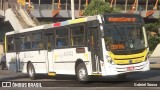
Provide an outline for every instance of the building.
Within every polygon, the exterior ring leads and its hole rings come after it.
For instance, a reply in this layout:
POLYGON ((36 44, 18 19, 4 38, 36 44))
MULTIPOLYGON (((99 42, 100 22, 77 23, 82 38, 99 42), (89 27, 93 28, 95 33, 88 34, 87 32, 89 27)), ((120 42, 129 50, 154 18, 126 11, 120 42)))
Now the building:
MULTIPOLYGON (((13 4, 17 3, 17 2, 22 4, 27 11, 29 9, 28 6, 32 7, 30 9, 30 13, 34 16, 38 18, 51 18, 56 16, 56 18, 70 18, 71 16, 71 0, 0 0, 0 14, 2 15, 4 14, 3 10, 5 10, 5 8, 9 5, 6 5, 6 2, 9 2, 11 6, 11 2, 13 4)), ((147 17, 151 16, 153 18, 159 18, 160 14, 160 10, 159 12, 160 6, 160 1, 156 0, 104 0, 102 1, 109 2, 113 8, 116 7, 121 9, 121 12, 126 13, 130 12, 134 13, 138 13, 142 15, 143 17, 147 17)), ((81 10, 83 10, 86 5, 90 3, 91 0, 74 0, 75 4, 75 16, 77 17, 81 17, 81 10)))
MULTIPOLYGON (((71 0, 25 0, 16 0, 19 1, 25 1, 26 6, 30 4, 28 3, 32 3, 33 8, 31 9, 31 13, 36 17, 40 18, 45 17, 54 17, 56 14, 56 17, 61 17, 66 18, 71 17, 71 0)), ((160 2, 157 0, 104 0, 105 2, 109 2, 113 8, 115 7, 119 8, 125 13, 132 11, 134 13, 139 13, 144 17, 153 16, 153 18, 159 18, 160 15, 158 14, 160 13, 159 10, 160 9, 159 4, 160 2)), ((84 9, 85 5, 89 4, 91 0, 74 0, 75 4, 75 16, 78 17, 80 16, 80 11, 84 9)))
MULTIPOLYGON (((160 10, 159 12, 160 6, 160 1, 156 0, 104 0, 105 2, 109 2, 114 9, 116 7, 121 9, 122 11, 120 12, 126 13, 130 12, 134 13, 138 13, 142 15, 143 17, 147 17, 152 16, 149 18, 159 18, 160 16, 160 10)), ((71 0, 29 0, 33 3, 34 7, 31 11, 32 14, 37 17, 54 17, 55 14, 56 16, 57 17, 62 17, 66 18, 67 17, 71 17, 71 0), (60 9, 57 8, 60 7, 60 9), (52 13, 55 12, 54 14, 52 13)), ((80 14, 81 10, 83 10, 86 5, 90 3, 91 0, 74 0, 75 4, 75 15, 76 17, 80 17, 81 16, 80 14)))

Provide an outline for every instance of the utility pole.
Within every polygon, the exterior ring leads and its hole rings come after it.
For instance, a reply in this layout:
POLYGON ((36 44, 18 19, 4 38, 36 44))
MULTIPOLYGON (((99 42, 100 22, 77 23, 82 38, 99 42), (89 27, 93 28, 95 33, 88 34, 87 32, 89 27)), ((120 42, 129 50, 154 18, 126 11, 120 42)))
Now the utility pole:
POLYGON ((126 0, 125 3, 125 12, 127 12, 127 8, 128 0, 126 0))
POLYGON ((146 0, 146 11, 147 13, 148 5, 148 0, 146 0))
POLYGON ((55 1, 53 0, 52 1, 52 10, 55 10, 54 5, 55 1))
POLYGON ((41 5, 41 0, 39 0, 39 10, 42 8, 40 7, 41 5))
POLYGON ((71 13, 72 17, 72 20, 76 19, 75 18, 75 13, 74 4, 74 0, 71 0, 71 11, 72 15, 71 13))
POLYGON ((1 10, 4 10, 2 9, 3 7, 3 6, 2 2, 3 4, 2 0, 1 1, 1 10))
POLYGON ((138 10, 139 2, 139 0, 137 0, 136 7, 136 12, 138 10))

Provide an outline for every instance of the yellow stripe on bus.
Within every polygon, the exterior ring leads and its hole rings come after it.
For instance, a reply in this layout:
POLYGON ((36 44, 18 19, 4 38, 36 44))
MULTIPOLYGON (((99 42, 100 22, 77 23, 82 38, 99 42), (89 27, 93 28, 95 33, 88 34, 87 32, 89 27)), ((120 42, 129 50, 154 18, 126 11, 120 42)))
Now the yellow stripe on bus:
POLYGON ((84 56, 87 61, 88 61, 88 53, 85 53, 84 56))
POLYGON ((71 24, 79 23, 87 21, 86 18, 79 18, 81 19, 69 20, 68 23, 71 24))
POLYGON ((55 62, 56 61, 58 57, 58 56, 55 52, 54 55, 53 54, 54 57, 55 62))
POLYGON ((141 53, 128 55, 115 55, 111 52, 109 52, 110 57, 111 57, 115 64, 130 64, 130 62, 128 61, 132 60, 132 63, 136 63, 143 62, 144 61, 146 57, 148 52, 147 49, 145 50, 141 53))
POLYGON ((4 39, 5 43, 5 53, 7 53, 7 39, 5 34, 5 41, 4 39))

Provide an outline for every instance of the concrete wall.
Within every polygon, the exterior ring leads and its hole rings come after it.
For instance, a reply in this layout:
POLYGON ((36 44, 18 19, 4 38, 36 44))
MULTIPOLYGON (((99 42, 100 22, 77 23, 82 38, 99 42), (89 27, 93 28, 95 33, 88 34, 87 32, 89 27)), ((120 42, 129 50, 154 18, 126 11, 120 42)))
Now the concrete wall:
POLYGON ((160 45, 159 43, 153 52, 151 56, 152 57, 160 57, 160 45))

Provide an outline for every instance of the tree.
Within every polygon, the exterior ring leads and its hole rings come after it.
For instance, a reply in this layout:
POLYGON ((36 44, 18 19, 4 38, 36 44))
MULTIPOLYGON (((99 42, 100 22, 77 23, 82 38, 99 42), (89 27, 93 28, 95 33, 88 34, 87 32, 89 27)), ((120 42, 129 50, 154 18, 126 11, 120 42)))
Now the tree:
POLYGON ((160 24, 157 22, 155 23, 151 23, 145 24, 146 30, 149 32, 153 32, 158 33, 158 29, 160 24))
POLYGON ((160 27, 160 19, 159 17, 158 21, 153 23, 149 23, 145 24, 146 29, 148 33, 147 32, 148 36, 148 40, 150 51, 153 51, 160 42, 160 36, 159 38, 160 34, 159 35, 158 30, 160 27), (153 36, 149 34, 150 32, 155 32, 156 34, 157 35, 153 36))
POLYGON ((89 5, 85 7, 83 15, 86 16, 90 16, 99 14, 108 13, 115 13, 119 11, 119 9, 117 8, 112 8, 110 7, 110 3, 102 1, 103 0, 91 0, 90 4, 89 5))

